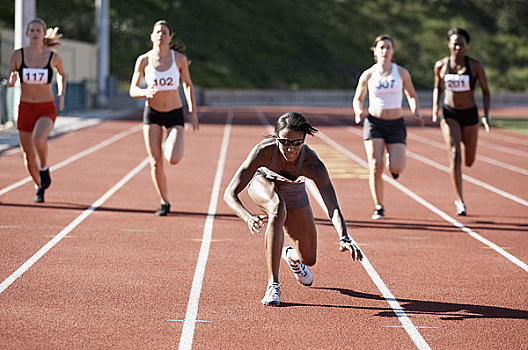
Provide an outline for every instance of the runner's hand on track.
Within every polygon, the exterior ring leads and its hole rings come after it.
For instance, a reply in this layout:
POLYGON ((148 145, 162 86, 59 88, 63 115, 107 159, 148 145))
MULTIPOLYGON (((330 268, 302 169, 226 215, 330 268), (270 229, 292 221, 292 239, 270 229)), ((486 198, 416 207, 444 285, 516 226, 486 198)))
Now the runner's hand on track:
POLYGON ((339 250, 342 252, 346 251, 346 250, 350 251, 352 259, 353 261, 357 260, 362 261, 363 257, 362 253, 358 247, 354 244, 351 242, 350 238, 346 237, 341 239, 340 242, 339 250))
POLYGON ((252 234, 253 235, 258 234, 260 231, 265 225, 265 221, 264 221, 267 217, 268 216, 264 214, 256 216, 252 216, 248 219, 247 224, 252 234))

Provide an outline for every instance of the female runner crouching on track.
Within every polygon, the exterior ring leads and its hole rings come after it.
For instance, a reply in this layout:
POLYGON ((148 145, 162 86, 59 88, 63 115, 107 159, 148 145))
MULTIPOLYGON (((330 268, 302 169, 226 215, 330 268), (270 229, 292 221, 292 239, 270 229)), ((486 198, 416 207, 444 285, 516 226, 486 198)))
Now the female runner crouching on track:
POLYGON ((48 155, 48 147, 47 140, 53 128, 57 114, 51 85, 53 76, 53 70, 57 71, 57 83, 59 110, 64 109, 66 79, 61 57, 52 51, 61 46, 59 40, 62 35, 57 34, 58 28, 47 30, 45 22, 41 19, 36 18, 28 23, 26 33, 29 39, 29 46, 13 52, 10 62, 10 74, 7 86, 13 88, 17 79, 17 73, 21 84, 21 93, 17 123, 17 127, 26 167, 36 186, 34 201, 40 203, 44 202, 44 192, 52 184, 47 161, 48 155))
POLYGON ((179 92, 179 83, 181 78, 193 129, 197 130, 199 126, 193 85, 191 79, 186 56, 177 51, 183 47, 181 43, 171 44, 174 34, 167 21, 162 20, 155 22, 151 35, 153 46, 151 50, 137 58, 134 73, 131 81, 129 93, 131 97, 147 97, 143 118, 143 132, 146 147, 150 160, 152 178, 161 200, 161 208, 155 212, 159 216, 166 216, 170 210, 167 182, 163 162, 164 155, 170 164, 177 164, 183 158, 184 140, 184 118, 183 105, 179 92), (163 147, 163 127, 167 128, 167 137, 163 147), (141 88, 140 84, 144 77, 147 88, 141 88))
POLYGON ((352 244, 347 232, 346 223, 341 213, 334 189, 325 166, 315 153, 304 142, 307 134, 313 136, 317 129, 313 128, 300 113, 290 112, 281 116, 276 123, 274 136, 267 138, 256 145, 234 175, 224 194, 224 200, 237 215, 246 222, 252 234, 258 233, 265 224, 264 219, 268 218, 265 239, 266 258, 268 270, 268 286, 264 297, 261 302, 265 305, 280 305, 280 287, 278 274, 281 256, 287 262, 299 283, 309 286, 314 280, 308 266, 313 266, 316 262, 317 234, 314 219, 305 188, 305 177, 313 180, 322 196, 329 216, 339 236, 339 251, 349 250, 352 254, 352 259, 362 260, 362 254, 356 245, 352 244), (267 214, 261 215, 254 215, 247 210, 237 195, 247 186, 248 195, 256 205, 267 214), (283 247, 284 239, 284 229, 294 243, 295 247, 283 247))

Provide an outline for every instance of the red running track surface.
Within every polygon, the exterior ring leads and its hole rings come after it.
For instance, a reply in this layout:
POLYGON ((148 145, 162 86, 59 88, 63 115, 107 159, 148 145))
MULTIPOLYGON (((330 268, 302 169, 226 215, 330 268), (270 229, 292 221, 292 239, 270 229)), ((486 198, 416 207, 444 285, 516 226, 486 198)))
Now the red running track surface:
MULTIPOLYGON (((266 125, 291 108, 286 107, 256 108, 201 108, 201 129, 197 132, 186 130, 185 157, 178 166, 166 166, 173 212, 165 218, 152 214, 159 205, 146 159, 139 116, 110 121, 49 140, 53 184, 46 193, 46 204, 32 203, 34 190, 30 182, 16 183, 27 178, 20 152, 0 156, 0 326, 0 346, 5 349, 36 348, 85 348, 280 349, 289 348, 322 349, 524 349, 528 327, 528 180, 528 137, 501 129, 480 133, 477 160, 472 168, 463 168, 468 217, 455 217, 454 194, 447 170, 447 154, 437 125, 419 129, 408 120, 407 168, 397 182, 385 178, 386 220, 371 221, 372 201, 369 193, 360 126, 355 126, 348 110, 327 108, 298 108, 321 132, 307 141, 328 166, 351 235, 367 257, 361 265, 337 250, 337 235, 312 191, 310 197, 318 229, 318 262, 312 269, 315 281, 311 288, 298 285, 287 266, 281 265, 282 307, 266 307, 260 304, 266 285, 263 235, 251 236, 244 222, 234 216, 221 198, 226 185, 253 145, 270 132, 266 125)), ((251 210, 255 210, 244 193, 241 197, 251 210)))

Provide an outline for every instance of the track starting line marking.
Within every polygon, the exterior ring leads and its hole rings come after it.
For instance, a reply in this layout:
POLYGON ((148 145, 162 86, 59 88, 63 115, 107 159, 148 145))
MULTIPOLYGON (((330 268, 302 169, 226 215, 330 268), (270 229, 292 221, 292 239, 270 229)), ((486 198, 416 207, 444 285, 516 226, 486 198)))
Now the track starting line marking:
MULTIPOLYGON (((415 328, 422 329, 436 329, 440 327, 424 326, 414 326, 415 328)), ((399 325, 387 325, 384 327, 391 328, 403 328, 403 326, 399 325)))
MULTIPOLYGON (((203 320, 196 320, 193 322, 200 323, 213 323, 217 321, 203 320)), ((165 321, 170 322, 185 322, 185 320, 183 319, 178 320, 176 319, 169 319, 165 321)))

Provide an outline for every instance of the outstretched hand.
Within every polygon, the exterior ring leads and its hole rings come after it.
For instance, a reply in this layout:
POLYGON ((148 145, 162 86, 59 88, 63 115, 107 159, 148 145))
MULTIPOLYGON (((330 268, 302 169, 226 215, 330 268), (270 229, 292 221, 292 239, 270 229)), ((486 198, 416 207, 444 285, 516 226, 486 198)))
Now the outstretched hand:
POLYGON ((248 219, 247 224, 252 234, 253 235, 258 234, 260 231, 265 225, 265 221, 264 221, 267 217, 267 215, 263 214, 256 216, 252 216, 248 219))
POLYGON ((340 244, 339 249, 341 252, 350 251, 352 259, 352 260, 356 261, 354 260, 362 261, 363 257, 362 253, 358 247, 348 238, 344 238, 339 241, 340 244))

